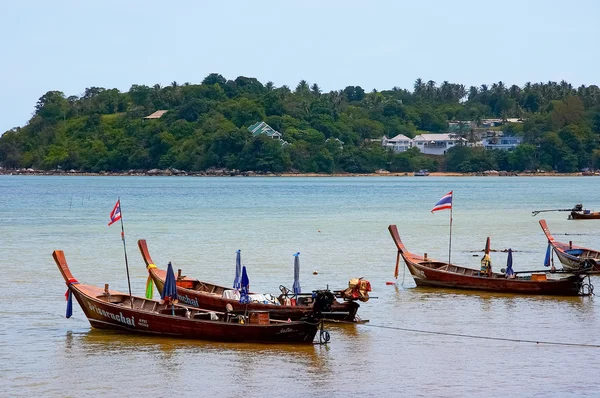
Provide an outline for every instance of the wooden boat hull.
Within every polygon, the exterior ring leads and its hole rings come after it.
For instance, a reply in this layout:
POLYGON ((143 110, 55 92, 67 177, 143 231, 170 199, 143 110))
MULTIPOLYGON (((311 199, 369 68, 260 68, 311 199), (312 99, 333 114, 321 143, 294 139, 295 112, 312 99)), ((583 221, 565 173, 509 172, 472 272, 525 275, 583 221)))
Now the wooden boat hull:
MULTIPOLYGON (((224 311, 228 303, 236 311, 268 311, 272 319, 289 320, 297 320, 305 317, 313 313, 313 305, 282 305, 259 303, 242 304, 237 300, 223 297, 222 293, 228 288, 184 277, 178 279, 177 286, 178 299, 187 305, 204 309, 219 311, 224 311), (198 286, 199 284, 212 287, 208 291, 204 291, 182 287, 193 285, 198 286)), ((342 301, 336 300, 331 306, 331 310, 322 313, 322 318, 327 321, 360 322, 356 315, 360 305, 354 301, 342 301)), ((138 244, 146 265, 149 274, 159 291, 163 289, 166 271, 157 268, 149 254, 145 240, 139 240, 138 244)))
POLYGON ((580 295, 583 277, 579 275, 573 275, 565 278, 557 279, 533 280, 529 278, 518 278, 512 279, 506 278, 503 274, 495 273, 490 276, 480 276, 480 271, 425 258, 411 253, 407 250, 401 241, 395 225, 390 225, 389 230, 398 248, 398 255, 397 262, 402 256, 417 286, 427 286, 511 293, 542 295, 554 295, 567 296, 580 295))
POLYGON ((105 291, 97 287, 76 283, 68 283, 74 280, 67 266, 62 251, 55 251, 53 255, 58 266, 68 284, 68 288, 82 308, 92 327, 103 329, 113 329, 133 333, 226 342, 277 343, 312 344, 319 327, 319 322, 279 322, 266 324, 238 323, 189 318, 187 314, 193 314, 184 307, 176 306, 177 315, 172 315, 170 306, 140 297, 133 297, 133 308, 130 307, 130 296, 114 291, 105 291))
MULTIPOLYGON (((108 329, 125 330, 129 332, 195 339, 228 342, 273 343, 312 343, 318 329, 318 323, 311 324, 306 322, 282 323, 276 326, 270 325, 253 325, 188 319, 184 317, 176 317, 166 314, 158 314, 128 309, 122 306, 117 306, 97 300, 83 293, 83 286, 70 288, 92 326, 101 329, 108 329)), ((119 292, 112 292, 114 296, 119 292)))
POLYGON ((569 218, 575 220, 581 220, 596 219, 600 219, 600 212, 595 212, 585 213, 572 211, 570 214, 569 218))
POLYGON ((591 270, 596 271, 600 271, 600 251, 574 245, 570 241, 570 243, 559 242, 555 240, 548 227, 546 221, 542 219, 539 223, 547 238, 554 252, 565 270, 572 271, 582 270, 585 260, 592 260, 596 265, 591 262, 588 263, 592 265, 591 270))
MULTIPOLYGON (((426 286, 487 291, 496 292, 542 295, 552 295, 571 296, 580 294, 581 277, 571 277, 558 280, 547 280, 542 282, 520 279, 508 279, 502 276, 487 277, 460 275, 449 272, 437 271, 413 262, 406 262, 417 286, 426 286)), ((477 274, 476 270, 470 270, 477 274)))

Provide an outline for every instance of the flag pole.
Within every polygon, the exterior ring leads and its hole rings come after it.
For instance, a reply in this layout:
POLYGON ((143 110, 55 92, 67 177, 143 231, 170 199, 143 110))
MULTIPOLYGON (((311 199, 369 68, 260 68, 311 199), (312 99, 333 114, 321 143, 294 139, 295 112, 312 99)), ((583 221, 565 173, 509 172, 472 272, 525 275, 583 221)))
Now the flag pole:
POLYGON ((450 224, 449 243, 449 259, 448 264, 451 265, 451 249, 452 231, 452 219, 453 221, 452 212, 452 206, 450 209, 450 224))
POLYGON ((127 277, 129 292, 131 307, 133 310, 133 301, 130 280, 130 276, 128 266, 128 260, 126 252, 126 245, 124 233, 123 214, 122 207, 120 201, 120 197, 118 198, 120 214, 121 228, 122 230, 121 235, 123 243, 124 249, 124 254, 126 267, 127 277))

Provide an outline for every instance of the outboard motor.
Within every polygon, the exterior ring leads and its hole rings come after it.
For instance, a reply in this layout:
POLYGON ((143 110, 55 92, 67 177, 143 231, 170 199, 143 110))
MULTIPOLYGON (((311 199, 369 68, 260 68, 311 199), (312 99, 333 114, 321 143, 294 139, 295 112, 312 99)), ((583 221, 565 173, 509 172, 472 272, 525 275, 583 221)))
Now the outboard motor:
POLYGON ((322 318, 322 313, 331 311, 332 304, 335 300, 334 294, 329 290, 318 290, 314 291, 312 295, 314 300, 313 311, 313 316, 317 318, 322 318))
POLYGON ((314 301, 313 308, 313 312, 311 316, 319 320, 320 321, 319 340, 319 344, 327 344, 330 340, 330 335, 328 331, 324 330, 323 326, 323 312, 327 312, 331 311, 335 298, 334 294, 329 290, 318 290, 313 292, 312 296, 314 301))

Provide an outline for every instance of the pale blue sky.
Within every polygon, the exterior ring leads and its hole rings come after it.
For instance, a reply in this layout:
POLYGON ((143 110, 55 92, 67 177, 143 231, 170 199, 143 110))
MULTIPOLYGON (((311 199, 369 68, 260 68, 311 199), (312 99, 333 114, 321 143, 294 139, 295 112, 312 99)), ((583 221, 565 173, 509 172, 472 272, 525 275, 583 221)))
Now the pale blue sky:
POLYGON ((54 0, 0 0, 0 132, 27 122, 39 97, 49 90, 63 91, 67 95, 78 95, 91 85, 128 91, 131 84, 166 85, 172 81, 198 83, 209 73, 216 72, 231 80, 242 75, 293 87, 302 79, 319 84, 325 92, 358 84, 368 91, 396 86, 412 89, 415 78, 475 85, 488 84, 501 80, 508 84, 565 79, 575 85, 600 84, 600 2, 592 0, 553 1, 485 1, 481 0, 357 1, 312 0, 296 1, 202 1, 54 0))

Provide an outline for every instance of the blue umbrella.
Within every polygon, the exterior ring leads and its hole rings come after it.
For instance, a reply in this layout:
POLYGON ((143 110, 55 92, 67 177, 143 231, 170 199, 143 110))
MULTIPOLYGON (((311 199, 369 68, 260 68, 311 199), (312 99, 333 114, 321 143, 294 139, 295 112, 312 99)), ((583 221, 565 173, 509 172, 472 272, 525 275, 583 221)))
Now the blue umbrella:
POLYGON ((72 293, 69 288, 66 294, 67 296, 67 301, 66 318, 70 318, 71 317, 73 312, 72 297, 72 293))
POLYGON ((172 304, 172 313, 174 316, 174 302, 177 298, 177 290, 176 281, 171 262, 169 262, 168 265, 165 281, 161 294, 161 298, 165 301, 168 296, 172 304))
POLYGON ((549 243, 548 245, 546 254, 544 262, 544 266, 549 267, 551 264, 551 244, 549 243))
POLYGON ((293 288, 293 292, 297 295, 301 293, 301 288, 299 278, 300 271, 299 256, 300 252, 298 252, 293 256, 295 257, 294 262, 294 277, 293 288))
POLYGON ((510 247, 508 250, 507 266, 506 271, 506 276, 508 277, 514 275, 514 271, 512 267, 513 263, 512 253, 512 249, 510 247))
POLYGON ((240 303, 244 304, 248 304, 250 303, 249 292, 249 280, 245 266, 243 266, 242 271, 241 281, 240 298, 240 303))
POLYGON ((241 280, 240 282, 241 274, 241 250, 237 250, 236 253, 236 273, 235 278, 233 284, 233 288, 239 290, 241 286, 241 280))

